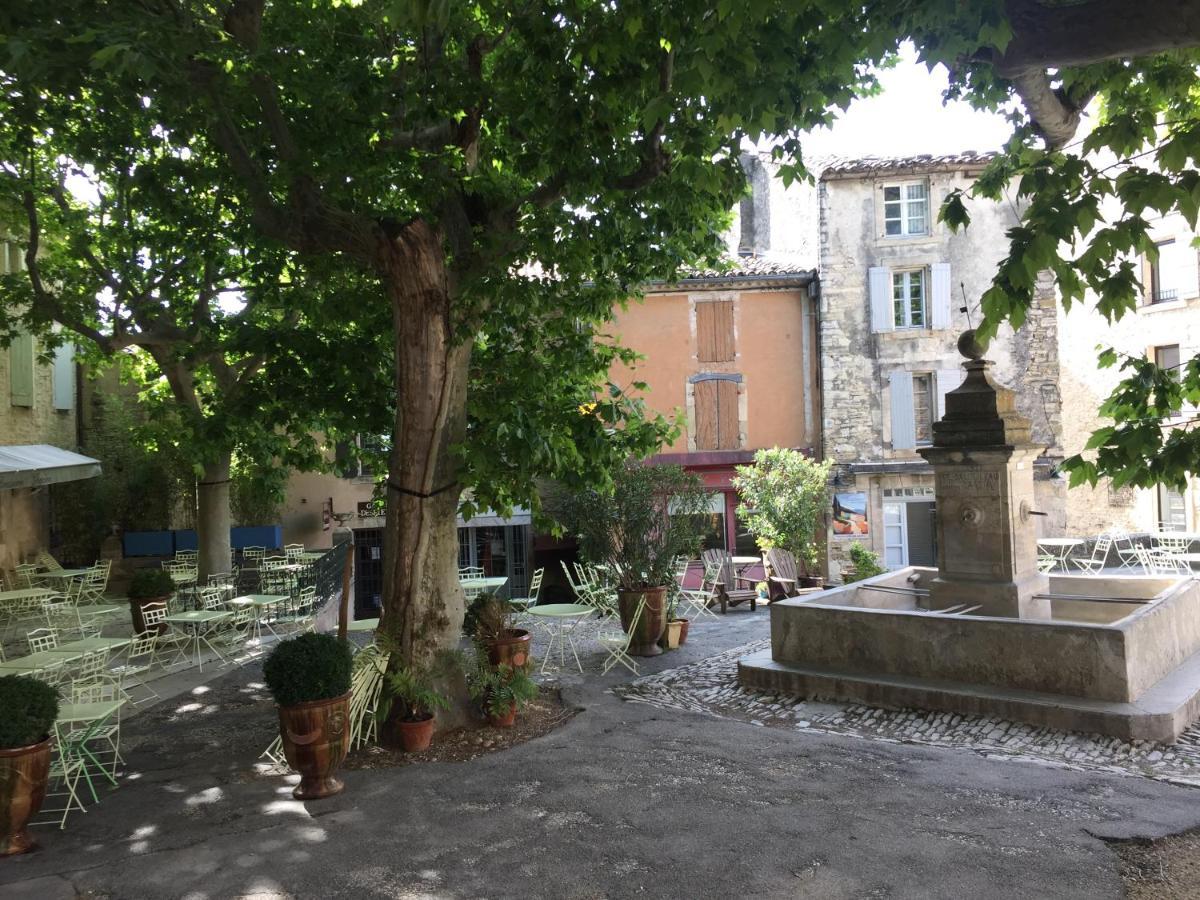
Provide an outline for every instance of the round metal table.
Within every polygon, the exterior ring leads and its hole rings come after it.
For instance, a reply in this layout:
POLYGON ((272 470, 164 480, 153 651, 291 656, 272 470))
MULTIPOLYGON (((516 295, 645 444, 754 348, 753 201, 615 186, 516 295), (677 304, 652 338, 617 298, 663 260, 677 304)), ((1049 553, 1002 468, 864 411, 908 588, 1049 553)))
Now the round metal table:
POLYGON ((560 667, 565 666, 565 649, 569 645, 579 672, 583 674, 583 668, 578 658, 572 634, 581 622, 595 613, 595 608, 584 604, 561 603, 532 606, 527 610, 527 614, 543 620, 550 639, 541 669, 542 674, 546 674, 546 668, 557 646, 559 651, 560 667))

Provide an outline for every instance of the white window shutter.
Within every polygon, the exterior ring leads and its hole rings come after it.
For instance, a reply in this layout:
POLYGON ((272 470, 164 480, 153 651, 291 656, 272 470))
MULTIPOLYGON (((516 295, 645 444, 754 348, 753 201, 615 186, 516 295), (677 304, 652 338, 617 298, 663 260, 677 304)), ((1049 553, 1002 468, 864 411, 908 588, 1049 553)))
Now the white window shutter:
POLYGON ((894 316, 892 302, 892 287, 890 270, 886 267, 870 267, 868 280, 871 318, 871 327, 873 332, 894 331, 894 316))
POLYGON ((965 378, 965 371, 960 367, 947 369, 940 369, 936 374, 936 385, 937 399, 936 420, 941 420, 945 413, 945 400, 946 394, 960 386, 965 378))
POLYGON ((13 338, 9 346, 9 372, 11 405, 21 407, 32 407, 34 396, 34 351, 32 334, 20 333, 13 338))
POLYGON ((951 290, 950 267, 949 263, 934 263, 931 267, 930 286, 931 328, 937 330, 951 328, 951 290))
POLYGON ((55 349, 53 364, 53 405, 56 410, 70 410, 74 408, 75 388, 75 381, 74 344, 66 343, 55 349))
POLYGON ((908 371, 892 372, 890 377, 891 441, 893 449, 914 449, 916 445, 912 376, 908 371))

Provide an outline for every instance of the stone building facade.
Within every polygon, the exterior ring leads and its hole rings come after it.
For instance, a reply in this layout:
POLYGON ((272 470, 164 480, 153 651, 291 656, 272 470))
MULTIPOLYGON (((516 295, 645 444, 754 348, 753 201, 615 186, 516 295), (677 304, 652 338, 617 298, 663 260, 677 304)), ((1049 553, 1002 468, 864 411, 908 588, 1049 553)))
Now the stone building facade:
MULTIPOLYGON (((824 456, 837 462, 830 536, 830 577, 838 578, 852 542, 865 542, 889 568, 933 564, 936 557, 932 470, 917 451, 932 440, 932 424, 942 415, 945 395, 960 384, 964 373, 955 344, 960 333, 979 320, 978 301, 1009 246, 1004 232, 1018 221, 1014 204, 970 201, 971 226, 956 234, 937 221, 937 210, 951 190, 968 188, 987 162, 987 156, 970 155, 838 162, 826 167, 819 181, 820 227, 820 345, 824 456)), ((1039 523, 1043 534, 1061 534, 1064 481, 1054 476, 1054 465, 1062 456, 1062 407, 1059 386, 1057 307, 1052 283, 1044 280, 1028 322, 1017 332, 1005 327, 988 350, 994 380, 1016 392, 1020 411, 1032 421, 1034 441, 1047 448, 1037 461, 1036 502, 1049 515, 1039 523)))
MULTIPOLYGON (((1197 235, 1180 215, 1175 214, 1150 220, 1150 234, 1159 249, 1159 260, 1140 259, 1142 293, 1136 310, 1110 325, 1095 308, 1094 297, 1061 315, 1062 394, 1072 401, 1064 406, 1064 444, 1074 452, 1080 451, 1093 431, 1109 422, 1102 420, 1097 410, 1123 376, 1118 368, 1098 369, 1096 346, 1112 347, 1119 353, 1150 358, 1165 366, 1181 365, 1200 353, 1200 250, 1191 243, 1197 235)), ((1094 488, 1083 486, 1071 489, 1066 496, 1067 516, 1074 534, 1094 534, 1114 528, 1146 533, 1161 529, 1200 533, 1200 481, 1192 478, 1184 492, 1162 487, 1154 489, 1114 488, 1104 479, 1094 488)), ((1182 410, 1178 422, 1195 418, 1195 410, 1182 410)))
MULTIPOLYGON (((77 379, 72 347, 67 345, 55 351, 49 364, 42 361, 43 349, 31 334, 20 334, 5 348, 0 348, 0 451, 44 447, 72 450, 77 446, 77 379)), ((37 552, 49 549, 52 496, 51 480, 57 480, 59 476, 22 470, 4 472, 4 481, 0 481, 0 571, 7 571, 37 552)), ((17 243, 0 239, 0 274, 24 270, 23 248, 17 243)), ((47 462, 50 451, 34 451, 34 457, 47 462)), ((24 467, 28 463, 14 458, 12 465, 24 467)))

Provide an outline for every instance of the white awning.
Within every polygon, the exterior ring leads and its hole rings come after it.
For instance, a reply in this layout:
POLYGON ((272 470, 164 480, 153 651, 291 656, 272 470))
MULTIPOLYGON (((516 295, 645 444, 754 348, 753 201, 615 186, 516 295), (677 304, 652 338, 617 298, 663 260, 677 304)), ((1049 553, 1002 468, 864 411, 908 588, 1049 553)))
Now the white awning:
POLYGON ((507 517, 501 517, 491 510, 484 510, 466 522, 460 516, 457 520, 458 527, 497 527, 530 525, 532 521, 531 513, 528 509, 520 508, 515 508, 511 516, 507 517))
POLYGON ((0 446, 0 489, 10 489, 32 487, 91 478, 101 474, 101 466, 98 460, 49 445, 34 445, 0 446))

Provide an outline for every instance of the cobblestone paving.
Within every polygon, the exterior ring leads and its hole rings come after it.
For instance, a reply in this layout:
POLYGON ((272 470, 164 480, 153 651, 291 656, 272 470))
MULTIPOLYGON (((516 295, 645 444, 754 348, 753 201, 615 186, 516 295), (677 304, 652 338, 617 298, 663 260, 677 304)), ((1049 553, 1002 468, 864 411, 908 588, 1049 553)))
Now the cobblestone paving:
POLYGON ((767 648, 769 640, 751 642, 696 663, 644 677, 612 689, 614 694, 628 701, 746 721, 754 725, 859 737, 871 740, 929 745, 969 750, 988 758, 1016 760, 1150 778, 1200 788, 1200 724, 1191 727, 1174 747, 1143 741, 1129 743, 1099 735, 1065 732, 997 719, 912 710, 886 710, 848 703, 804 701, 789 696, 748 690, 736 684, 736 662, 741 656, 767 648))

